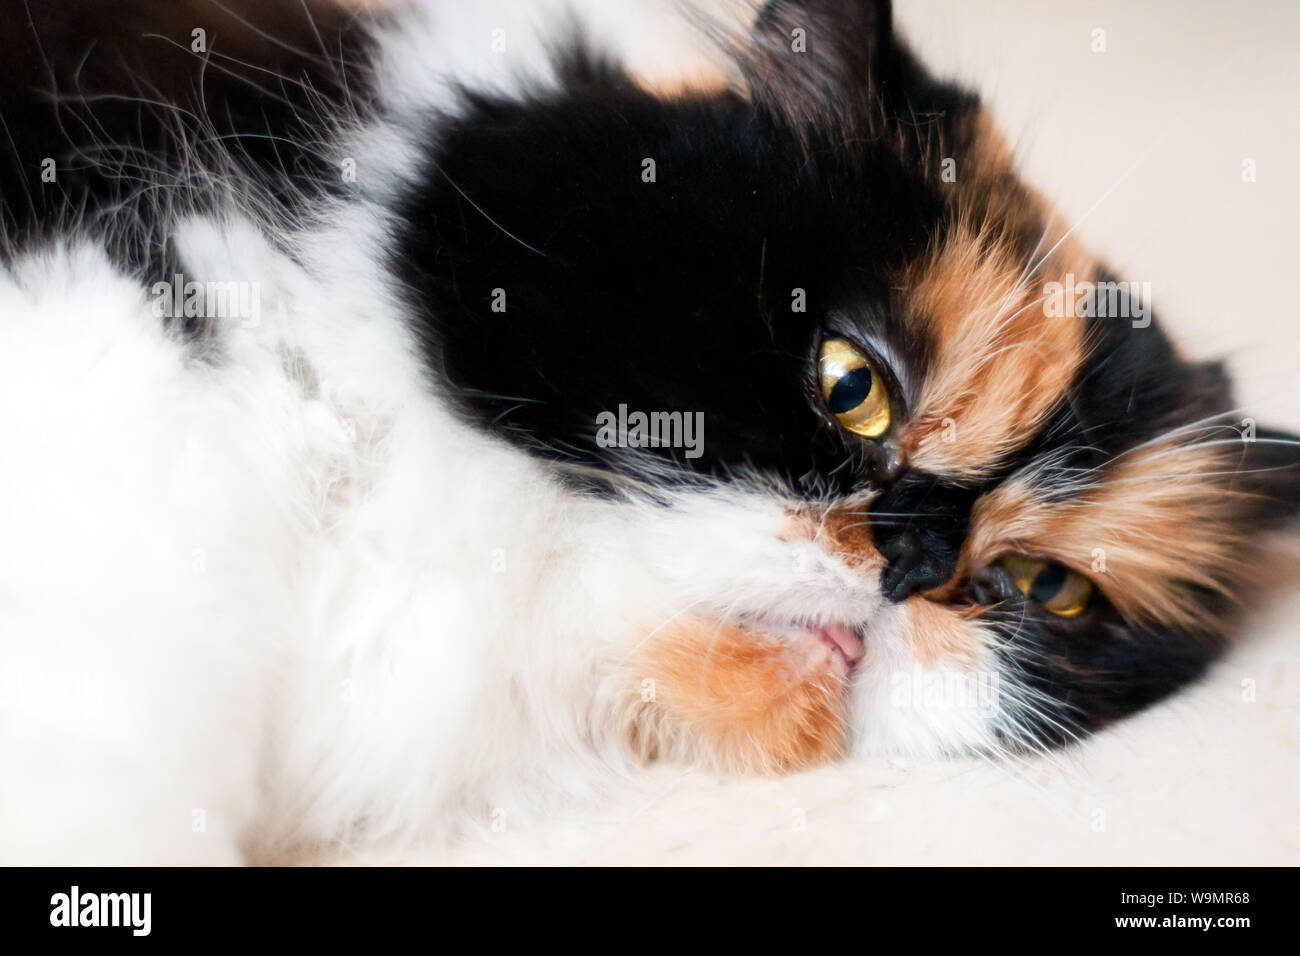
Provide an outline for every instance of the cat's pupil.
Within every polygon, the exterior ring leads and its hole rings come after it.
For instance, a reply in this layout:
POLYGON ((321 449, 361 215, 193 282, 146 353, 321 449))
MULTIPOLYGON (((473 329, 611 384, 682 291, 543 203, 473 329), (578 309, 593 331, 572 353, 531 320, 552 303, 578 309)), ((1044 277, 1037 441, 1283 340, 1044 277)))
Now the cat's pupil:
POLYGON ((873 385, 873 377, 870 369, 864 366, 853 370, 841 377, 832 388, 828 400, 829 411, 837 415, 850 411, 862 404, 870 393, 873 385))
POLYGON ((1044 603, 1056 596, 1066 581, 1066 569, 1061 564, 1049 564, 1035 575, 1029 591, 1029 597, 1037 602, 1044 603))

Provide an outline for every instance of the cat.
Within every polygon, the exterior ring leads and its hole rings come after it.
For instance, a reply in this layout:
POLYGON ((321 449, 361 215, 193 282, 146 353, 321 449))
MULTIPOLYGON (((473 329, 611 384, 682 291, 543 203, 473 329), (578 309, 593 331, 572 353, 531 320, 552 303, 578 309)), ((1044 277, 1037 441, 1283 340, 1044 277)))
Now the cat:
POLYGON ((2 655, 0 860, 48 863, 238 863, 280 859, 304 847, 435 847, 479 827, 526 825, 561 806, 600 800, 652 759, 758 774, 794 771, 848 754, 1027 754, 1074 741, 1195 681, 1230 639, 1233 606, 1258 567, 1260 535, 1293 519, 1300 500, 1295 439, 1244 421, 1222 366, 1182 359, 1136 285, 1122 285, 1019 176, 978 96, 931 76, 896 35, 884 0, 769 0, 742 30, 700 11, 681 28, 669 5, 529 2, 421 0, 370 10, 295 0, 3 2, 10 61, 0 69, 5 237, 0 297, 0 651, 2 655), (656 76, 646 63, 695 39, 710 45, 717 68, 656 76))

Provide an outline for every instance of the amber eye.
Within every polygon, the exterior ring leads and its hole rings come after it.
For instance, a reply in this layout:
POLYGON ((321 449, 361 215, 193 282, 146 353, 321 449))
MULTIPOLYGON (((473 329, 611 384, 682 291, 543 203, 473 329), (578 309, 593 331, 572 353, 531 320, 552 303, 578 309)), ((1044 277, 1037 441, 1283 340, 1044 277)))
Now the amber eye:
POLYGON ((890 400, 884 380, 869 358, 849 342, 840 338, 828 338, 822 344, 819 356, 819 365, 821 392, 827 407, 845 429, 866 438, 879 438, 888 431, 891 421, 890 400))
POLYGON ((998 560, 998 564, 1006 571, 1023 594, 1057 616, 1069 618, 1076 617, 1087 608, 1095 589, 1093 583, 1086 577, 1058 563, 1022 554, 1007 554, 998 560))

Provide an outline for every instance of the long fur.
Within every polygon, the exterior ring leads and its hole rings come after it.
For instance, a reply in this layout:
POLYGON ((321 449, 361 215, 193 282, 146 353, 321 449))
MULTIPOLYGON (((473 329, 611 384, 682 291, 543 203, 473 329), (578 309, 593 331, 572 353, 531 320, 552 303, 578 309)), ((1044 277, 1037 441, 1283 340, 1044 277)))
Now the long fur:
MULTIPOLYGON (((784 196, 817 197, 848 244, 874 235, 826 184, 861 184, 852 131, 903 187, 911 164, 970 127, 971 97, 925 79, 904 51, 891 51, 888 16, 851 20, 876 44, 761 86, 771 35, 694 92, 667 91, 635 69, 645 50, 668 44, 663 7, 642 14, 653 43, 616 30, 605 3, 424 0, 378 19, 346 50, 298 28, 263 45, 304 94, 288 106, 316 134, 276 160, 220 145, 221 125, 162 112, 192 164, 110 162, 54 220, 9 193, 15 227, 0 287, 0 647, 0 761, 14 782, 0 790, 0 860, 87 863, 265 861, 320 844, 402 848, 448 840, 473 827, 513 826, 624 784, 646 758, 709 763, 732 770, 788 770, 846 752, 992 753, 1065 741, 1191 680, 1214 651, 1173 626, 1212 617, 1203 580, 1175 549, 1142 552, 1144 530, 1107 546, 1142 568, 1114 605, 1149 612, 1165 630, 1134 632, 1109 603, 1096 612, 1094 644, 1005 592, 984 602, 978 578, 1002 548, 1091 535, 1053 526, 1051 484, 1088 496, 1099 478, 1087 455, 1141 448, 1137 427, 1084 442, 1117 401, 1109 392, 1074 395, 1113 341, 1072 331, 1040 365, 1004 350, 1037 341, 1028 321, 996 310, 1028 301, 1037 219, 1008 224, 985 277, 978 242, 936 247, 934 232, 999 210, 993 168, 973 199, 937 194, 932 175, 880 201, 906 235, 886 275, 915 283, 924 317, 899 332, 885 306, 852 312, 855 332, 879 334, 881 354, 944 363, 947 380, 920 361, 899 382, 934 399, 933 430, 978 404, 976 466, 929 436, 911 443, 943 466, 880 484, 876 449, 852 449, 806 398, 802 374, 753 386, 766 403, 739 401, 726 363, 680 370, 678 339, 608 375, 697 396, 706 377, 734 434, 714 434, 702 466, 632 450, 615 459, 578 441, 601 369, 572 355, 618 355, 637 329, 580 328, 576 312, 542 330, 514 317, 475 328, 492 290, 469 283, 499 270, 528 306, 558 301, 548 283, 609 252, 584 234, 567 247, 564 216, 525 234, 512 225, 529 210, 492 204, 492 189, 534 188, 535 207, 568 185, 544 165, 574 147, 584 181, 640 190, 635 170, 604 169, 638 116, 685 167, 723 186, 758 171, 802 170, 745 209, 761 217, 784 196), (253 283, 261 308, 245 321, 160 319, 150 281, 177 269, 192 279, 253 283), (852 668, 821 636, 845 621, 868 638, 852 668), (941 117, 914 138, 880 125, 925 102, 941 117), (925 574, 967 597, 928 592, 899 562, 920 540, 925 574), (964 314, 960 287, 926 269, 975 272, 980 314, 964 314), (859 69, 883 70, 889 85, 856 91, 859 69), (1003 512, 1005 523, 967 536, 969 521, 1003 512), (720 149, 689 165, 695 132, 720 149), (349 83, 326 84, 303 64, 343 71, 349 83), (552 374, 577 383, 547 405, 552 374), (940 344, 971 341, 970 353, 946 359, 940 344), (503 368, 519 393, 488 387, 503 368), (1019 384, 1025 411, 1003 420, 1019 384), (865 101, 822 103, 827 90, 865 101)), ((771 334, 773 282, 848 253, 749 235, 685 186, 647 199, 665 216, 708 213, 726 269, 729 235, 750 242, 728 296, 760 305, 706 345, 725 358, 744 336, 771 334)), ((836 2, 772 5, 759 31, 808 15, 813 44, 834 42, 836 2)), ((802 369, 803 349, 761 346, 735 358, 741 372, 802 369)), ((1176 376, 1153 394, 1156 427, 1188 417, 1176 376)), ((1186 448, 1168 460, 1212 503, 1205 458, 1186 448)), ((1116 480, 1157 481, 1143 450, 1116 480)), ((594 199, 574 215, 620 216, 594 199)), ((1175 368, 1163 339, 1140 346, 1175 368)), ((1125 500, 1136 525, 1144 503, 1125 500)), ((688 229, 662 247, 686 247, 688 229)))

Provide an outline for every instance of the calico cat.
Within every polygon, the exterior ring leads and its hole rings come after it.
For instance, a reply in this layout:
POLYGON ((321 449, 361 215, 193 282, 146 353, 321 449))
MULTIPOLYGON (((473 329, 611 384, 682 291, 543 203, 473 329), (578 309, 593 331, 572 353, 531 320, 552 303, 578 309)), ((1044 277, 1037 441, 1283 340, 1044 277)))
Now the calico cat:
POLYGON ((1244 421, 1221 366, 1182 360, 1136 290, 1123 288, 1019 177, 977 96, 930 76, 895 36, 886 1, 770 0, 742 32, 697 16, 719 70, 667 79, 644 68, 668 44, 670 5, 530 2, 423 0, 366 11, 312 1, 2 0, 9 61, 0 68, 5 239, 0 299, 0 645, 2 649, 0 858, 8 862, 238 862, 319 844, 410 847, 599 796, 650 758, 738 771, 789 772, 847 753, 1000 754, 1069 743, 1194 681, 1227 642, 1233 601, 1257 565, 1259 534, 1292 518, 1300 501, 1295 441, 1244 421))

